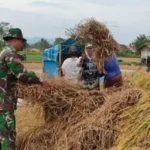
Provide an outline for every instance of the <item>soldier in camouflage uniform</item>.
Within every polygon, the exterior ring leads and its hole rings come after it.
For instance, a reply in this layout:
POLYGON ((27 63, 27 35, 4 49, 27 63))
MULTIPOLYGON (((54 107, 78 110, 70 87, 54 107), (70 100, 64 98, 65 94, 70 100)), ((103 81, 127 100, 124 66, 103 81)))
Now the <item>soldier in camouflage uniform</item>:
POLYGON ((0 54, 0 141, 1 145, 0 149, 5 150, 15 150, 15 140, 16 136, 15 127, 15 121, 14 110, 16 110, 17 99, 14 94, 14 86, 18 80, 19 82, 30 84, 39 84, 44 85, 40 78, 39 78, 32 72, 27 71, 21 63, 21 61, 17 53, 18 51, 22 50, 26 39, 23 38, 22 32, 20 29, 16 28, 11 28, 13 29, 10 29, 8 34, 4 39, 7 43, 6 47, 4 47, 0 54))

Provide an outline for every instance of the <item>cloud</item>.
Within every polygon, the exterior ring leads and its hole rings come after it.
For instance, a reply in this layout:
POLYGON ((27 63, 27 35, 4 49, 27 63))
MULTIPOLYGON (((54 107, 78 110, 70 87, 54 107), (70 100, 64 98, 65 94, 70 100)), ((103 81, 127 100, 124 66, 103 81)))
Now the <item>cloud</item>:
MULTIPOLYGON (((67 28, 71 28, 78 23, 83 19, 93 17, 99 21, 106 23, 108 27, 111 31, 115 38, 121 43, 127 44, 131 42, 135 39, 137 35, 143 33, 150 36, 150 29, 149 31, 150 22, 149 17, 150 13, 149 4, 150 6, 150 1, 146 0, 140 1, 142 0, 131 0, 133 1, 125 0, 92 0, 94 1, 88 0, 56 0, 38 1, 26 0, 28 1, 25 5, 18 4, 18 6, 11 7, 8 9, 4 9, 0 8, 0 21, 7 21, 16 27, 19 27, 23 29, 25 36, 30 37, 45 37, 49 38, 58 37, 65 37, 65 31, 67 28)), ((15 0, 12 2, 17 1, 15 0)))
POLYGON ((64 37, 65 36, 64 32, 64 28, 61 28, 63 25, 62 19, 57 16, 57 17, 52 14, 51 15, 49 14, 38 14, 37 16, 37 13, 30 12, 16 11, 8 9, 0 8, 0 22, 3 21, 8 22, 14 27, 18 27, 22 29, 25 37, 44 37, 51 38, 60 36, 64 37))
POLYGON ((142 0, 144 1, 138 0, 131 0, 133 1, 129 0, 78 0, 85 3, 90 3, 94 4, 92 3, 98 4, 110 6, 118 6, 119 5, 131 7, 130 6, 132 7, 135 6, 139 4, 142 5, 149 4, 149 0, 142 0))
POLYGON ((61 9, 59 8, 63 9, 67 7, 62 3, 54 2, 40 1, 34 1, 31 3, 29 3, 29 5, 43 7, 51 7, 58 8, 61 9))

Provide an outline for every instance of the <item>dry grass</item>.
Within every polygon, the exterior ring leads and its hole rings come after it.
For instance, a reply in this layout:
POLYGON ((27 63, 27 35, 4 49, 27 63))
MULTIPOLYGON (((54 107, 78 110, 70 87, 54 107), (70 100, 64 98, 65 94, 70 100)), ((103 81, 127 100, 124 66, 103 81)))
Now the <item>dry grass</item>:
POLYGON ((127 63, 133 62, 137 62, 138 63, 142 60, 139 58, 130 58, 120 57, 118 58, 123 60, 123 62, 129 62, 127 63))
POLYGON ((129 150, 130 146, 131 148, 135 146, 145 148, 150 148, 150 143, 149 145, 150 139, 149 141, 150 135, 149 137, 150 125, 149 126, 150 122, 149 116, 150 112, 150 94, 149 92, 147 93, 148 92, 144 93, 139 103, 138 104, 127 111, 120 117, 122 117, 122 121, 120 123, 118 127, 118 129, 120 132, 120 134, 118 139, 117 146, 113 149, 116 150, 129 150))
MULTIPOLYGON (((19 87, 23 91, 22 95, 26 100, 26 102, 31 104, 36 103, 41 105, 45 110, 45 104, 49 111, 50 110, 47 114, 48 122, 46 120, 46 124, 42 126, 39 126, 35 125, 35 128, 28 128, 28 131, 18 134, 24 136, 19 136, 18 145, 18 149, 25 150, 31 149, 42 150, 73 150, 71 149, 82 150, 92 149, 101 150, 108 149, 113 146, 116 140, 117 136, 117 132, 115 126, 119 119, 120 114, 122 113, 124 109, 128 107, 133 105, 138 102, 141 92, 138 90, 129 88, 125 90, 125 88, 113 89, 106 90, 102 92, 96 91, 82 91, 77 88, 69 83, 65 81, 57 81, 52 82, 51 80, 49 90, 43 91, 34 86, 28 87, 28 89, 23 87, 19 87), (61 109, 65 107, 63 106, 68 106, 64 109, 61 109)), ((18 125, 24 120, 19 121, 18 119, 18 125)), ((41 123, 42 124, 44 120, 40 119, 41 123)), ((38 113, 42 112, 42 108, 38 113)))
MULTIPOLYGON (((124 76, 124 80, 125 82, 124 87, 117 89, 107 89, 102 92, 96 91, 81 91, 75 86, 65 81, 59 81, 50 82, 51 90, 46 94, 50 100, 48 102, 48 110, 54 110, 47 113, 49 121, 45 122, 43 113, 43 109, 46 103, 42 101, 42 96, 38 94, 33 95, 29 86, 29 92, 23 91, 27 94, 26 99, 29 95, 30 99, 25 100, 28 104, 30 102, 38 104, 37 106, 33 107, 33 105, 19 108, 17 112, 17 119, 18 145, 18 149, 23 150, 35 149, 38 150, 108 150, 150 150, 150 121, 149 117, 150 113, 150 94, 149 89, 150 85, 149 74, 143 71, 139 71, 138 73, 129 74, 124 76), (69 102, 69 107, 62 111, 62 107, 69 102), (51 118, 52 114, 54 118, 51 118), (141 90, 142 92, 142 98, 141 95, 141 90), (140 101, 138 101, 140 97, 140 101)), ((34 86, 34 93, 36 90, 34 86)))
POLYGON ((57 143, 54 147, 56 149, 71 149, 84 150, 91 149, 102 150, 111 148, 114 144, 116 140, 117 136, 117 133, 114 127, 116 124, 119 118, 119 116, 126 107, 133 105, 138 101, 140 94, 140 92, 135 90, 131 91, 130 88, 127 92, 119 91, 114 93, 109 96, 105 104, 99 109, 98 109, 91 114, 91 116, 79 123, 73 126, 68 130, 68 128, 65 134, 62 134, 62 137, 60 137, 57 143), (123 94, 118 94, 121 93, 123 94))
POLYGON ((145 67, 141 66, 129 65, 131 66, 127 65, 122 65, 121 63, 120 68, 123 69, 128 70, 139 71, 143 71, 143 72, 147 69, 145 67))
POLYGON ((150 121, 149 117, 150 113, 150 94, 149 90, 150 84, 150 75, 147 73, 143 71, 134 74, 128 78, 128 82, 132 82, 131 83, 134 87, 135 85, 140 88, 143 92, 142 97, 139 102, 138 104, 127 110, 121 115, 121 120, 119 124, 117 126, 117 130, 120 132, 116 145, 113 150, 149 150, 150 148, 150 121))
POLYGON ((133 83, 136 87, 142 88, 144 90, 150 90, 150 79, 149 81, 150 77, 150 74, 146 72, 143 70, 139 70, 139 71, 134 73, 134 75, 133 73, 131 77, 130 75, 129 82, 133 83))
POLYGON ((23 63, 26 68, 29 69, 41 69, 42 71, 42 63, 23 63))
POLYGON ((18 136, 22 136, 36 127, 38 127, 42 125, 43 125, 44 121, 43 115, 44 111, 43 113, 43 109, 42 107, 37 105, 33 106, 28 105, 26 106, 22 106, 17 109, 16 114, 17 130, 18 136), (34 124, 33 122, 34 120, 34 124))
POLYGON ((83 44, 91 43, 93 47, 93 60, 97 67, 100 73, 105 73, 104 66, 104 61, 103 59, 104 57, 107 58, 111 57, 115 50, 118 49, 118 45, 116 41, 114 39, 107 27, 103 24, 97 21, 92 18, 93 19, 88 19, 84 20, 76 26, 75 25, 74 29, 69 29, 67 33, 72 37, 77 39, 78 41, 79 42, 83 44))
POLYGON ((16 89, 17 96, 27 100, 25 101, 33 105, 36 103, 43 107, 45 112, 45 117, 47 121, 51 121, 56 119, 60 117, 64 119, 67 123, 67 119, 69 124, 69 122, 73 123, 80 118, 88 116, 91 112, 98 108, 105 102, 105 98, 106 98, 105 94, 99 91, 85 91, 79 90, 78 86, 72 85, 72 83, 65 81, 67 80, 60 79, 56 79, 58 80, 50 80, 49 83, 49 87, 45 89, 44 89, 40 86, 36 85, 26 86, 22 85, 18 85, 16 89), (74 120, 70 121, 69 120, 70 116, 74 116, 74 120))
MULTIPOLYGON (((17 109, 16 114, 16 123, 17 139, 17 143, 20 143, 20 141, 23 137, 28 135, 34 130, 44 125, 45 123, 45 121, 43 117, 44 115, 43 109, 42 107, 38 105, 32 106, 30 105, 26 105, 28 106, 21 106, 17 109)), ((18 147, 17 149, 19 149, 18 147)))

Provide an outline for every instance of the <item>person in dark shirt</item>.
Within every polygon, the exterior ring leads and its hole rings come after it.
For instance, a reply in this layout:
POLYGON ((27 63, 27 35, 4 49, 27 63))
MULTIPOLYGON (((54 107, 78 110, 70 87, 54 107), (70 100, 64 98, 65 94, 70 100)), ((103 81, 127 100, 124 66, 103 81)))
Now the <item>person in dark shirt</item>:
POLYGON ((92 46, 93 45, 89 44, 86 46, 85 53, 80 59, 79 64, 79 65, 82 69, 81 70, 81 77, 80 75, 81 84, 82 88, 89 89, 99 89, 99 81, 100 75, 96 66, 92 61, 92 46))
POLYGON ((147 70, 145 71, 150 72, 150 56, 148 56, 146 60, 147 70))
POLYGON ((104 88, 109 88, 115 86, 115 87, 119 87, 123 85, 122 75, 120 69, 115 53, 109 58, 104 58, 104 68, 106 72, 106 74, 101 74, 99 73, 97 68, 95 64, 93 63, 92 58, 92 45, 89 44, 86 46, 85 55, 82 56, 79 63, 82 69, 81 76, 81 80, 83 84, 83 87, 91 89, 99 89, 99 78, 103 76, 104 76, 104 88))

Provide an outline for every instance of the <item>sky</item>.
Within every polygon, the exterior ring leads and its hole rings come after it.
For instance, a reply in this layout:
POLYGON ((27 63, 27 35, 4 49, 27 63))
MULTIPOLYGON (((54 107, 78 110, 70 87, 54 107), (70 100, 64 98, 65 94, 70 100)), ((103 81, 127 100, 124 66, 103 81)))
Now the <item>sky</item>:
POLYGON ((72 28, 82 20, 89 18, 94 18, 99 21, 107 25, 107 26, 113 35, 116 40, 121 44, 128 44, 134 41, 138 35, 143 34, 150 35, 150 0, 0 0, 0 22, 9 22, 13 27, 17 27, 21 28, 25 37, 37 37, 50 38, 54 38, 58 37, 67 38, 65 34, 66 29, 72 28))

